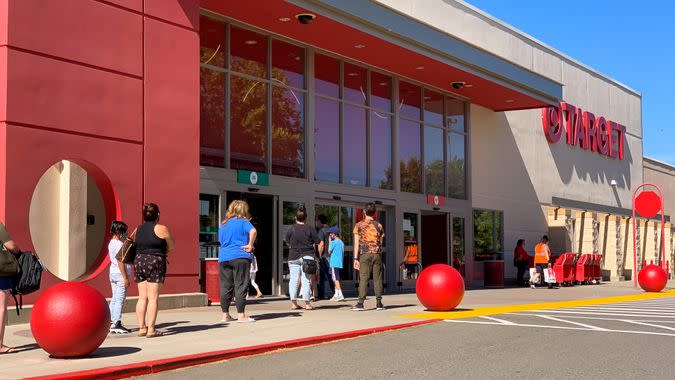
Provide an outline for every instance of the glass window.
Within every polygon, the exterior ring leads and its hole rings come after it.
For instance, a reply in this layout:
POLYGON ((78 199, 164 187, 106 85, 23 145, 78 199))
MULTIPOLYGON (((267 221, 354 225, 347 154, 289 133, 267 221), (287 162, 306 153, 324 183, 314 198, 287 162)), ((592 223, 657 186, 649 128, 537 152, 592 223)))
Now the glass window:
POLYGON ((399 125, 399 147, 400 163, 401 191, 407 192, 418 193, 422 193, 422 173, 421 158, 420 125, 419 123, 409 121, 401 119, 399 125))
POLYGON ((451 129, 455 131, 465 132, 464 102, 460 100, 448 97, 446 97, 446 127, 451 129))
MULTIPOLYGON (((282 201, 282 225, 279 232, 282 240, 284 238, 289 227, 295 224, 295 216, 300 204, 296 202, 282 201)), ((288 266, 289 248, 288 244, 282 244, 282 280, 287 283, 290 279, 290 271, 288 266)), ((285 291, 288 291, 288 287, 284 285, 285 291)))
POLYGON ((224 22, 220 21, 201 15, 200 18, 200 63, 225 68, 225 55, 226 27, 224 22))
POLYGON ((465 276, 465 265, 466 261, 465 254, 465 219, 461 217, 453 217, 452 220, 451 233, 452 239, 453 267, 458 270, 463 277, 465 276))
POLYGON ((267 141, 266 120, 267 108, 266 104, 267 94, 267 84, 258 81, 246 79, 232 75, 231 80, 230 121, 230 167, 234 169, 242 169, 266 172, 266 151, 267 141))
POLYGON ((443 105, 444 97, 440 93, 425 89, 424 92, 424 120, 425 124, 432 124, 438 126, 443 126, 443 105))
POLYGON ((224 167, 225 161, 224 157, 225 149, 225 87, 226 83, 225 74, 217 71, 201 68, 200 71, 200 165, 219 167, 224 167))
POLYGON ((473 214, 474 222, 474 253, 475 261, 494 260, 502 259, 503 255, 503 212, 499 211, 483 210, 474 210, 473 214))
POLYGON ((350 247, 353 243, 353 229, 355 224, 354 219, 354 208, 350 207, 340 207, 340 226, 343 242, 350 247))
POLYGON ((391 101, 392 97, 392 81, 391 77, 385 75, 377 72, 371 72, 371 107, 388 112, 392 111, 391 101))
POLYGON ((357 185, 366 186, 366 164, 367 160, 366 151, 366 111, 365 109, 349 105, 344 105, 344 140, 343 161, 344 183, 351 185, 357 185))
POLYGON ((304 178, 305 152, 304 123, 304 94, 300 91, 273 86, 272 91, 272 174, 294 177, 304 178))
POLYGON ((415 120, 420 120, 421 87, 402 81, 399 84, 399 103, 400 115, 415 120))
POLYGON ((348 63, 344 63, 344 88, 343 99, 352 102, 362 105, 366 105, 367 81, 367 71, 365 68, 348 63))
POLYGON ((393 189, 392 170, 392 123, 391 116, 371 110, 370 149, 370 183, 371 187, 386 189, 393 189))
POLYGON ((303 48, 278 40, 272 40, 272 81, 299 88, 304 88, 304 65, 305 51, 303 48))
POLYGON ((339 97, 340 69, 340 62, 334 58, 319 54, 315 54, 314 60, 315 72, 315 89, 316 93, 337 98, 339 97))
POLYGON ((267 78, 267 38, 263 35, 247 30, 231 26, 230 51, 230 68, 235 71, 262 78, 267 78))
POLYGON ((454 133, 449 133, 448 154, 448 161, 447 168, 448 172, 447 176, 448 180, 448 196, 452 198, 462 199, 466 199, 466 188, 465 145, 465 137, 466 136, 454 133))
POLYGON ((315 124, 314 128, 315 134, 314 144, 315 166, 315 180, 339 183, 340 136, 339 121, 339 102, 323 98, 317 96, 315 103, 316 110, 315 115, 315 124))
POLYGON ((444 195, 445 191, 444 178, 444 130, 439 128, 424 126, 424 151, 425 169, 426 193, 437 195, 444 195))
POLYGON ((211 258, 218 258, 218 249, 220 245, 218 241, 219 213, 219 196, 216 195, 200 194, 200 228, 199 232, 200 254, 200 258, 210 257, 211 258))

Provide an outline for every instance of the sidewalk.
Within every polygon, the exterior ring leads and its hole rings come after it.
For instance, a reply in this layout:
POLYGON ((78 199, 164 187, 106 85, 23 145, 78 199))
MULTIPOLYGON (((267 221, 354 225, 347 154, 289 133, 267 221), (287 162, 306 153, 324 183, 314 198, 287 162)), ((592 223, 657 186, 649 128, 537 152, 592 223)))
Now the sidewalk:
MULTIPOLYGON (((384 300, 387 310, 379 312, 374 311, 354 312, 349 310, 353 303, 352 299, 342 303, 323 301, 316 304, 319 308, 313 311, 290 311, 288 300, 274 299, 264 299, 254 302, 246 308, 250 315, 257 319, 257 323, 218 325, 222 312, 218 306, 161 311, 158 320, 158 327, 166 332, 167 336, 151 339, 130 335, 111 335, 90 358, 71 360, 52 359, 34 343, 28 324, 9 326, 6 331, 5 343, 22 351, 14 355, 0 356, 0 379, 11 379, 56 374, 115 366, 126 366, 136 363, 237 348, 262 345, 332 334, 341 334, 357 330, 383 328, 418 321, 423 323, 424 319, 402 319, 397 316, 423 312, 414 294, 384 296, 384 300)), ((642 292, 626 282, 591 286, 581 286, 551 290, 543 288, 534 289, 524 288, 467 291, 460 307, 466 309, 483 307, 598 298, 622 295, 638 294, 642 292)), ((136 326, 134 314, 125 314, 122 319, 125 325, 131 327, 136 326)), ((366 301, 366 307, 374 308, 374 298, 366 301)), ((340 335, 333 335, 324 341, 340 339, 340 335)))

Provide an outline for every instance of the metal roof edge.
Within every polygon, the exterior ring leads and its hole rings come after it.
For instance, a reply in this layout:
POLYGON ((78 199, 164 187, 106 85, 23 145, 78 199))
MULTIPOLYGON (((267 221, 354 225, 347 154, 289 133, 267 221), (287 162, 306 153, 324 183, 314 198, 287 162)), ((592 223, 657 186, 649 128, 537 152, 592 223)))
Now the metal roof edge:
POLYGON ((675 165, 672 165, 666 162, 656 159, 647 156, 643 156, 643 162, 647 162, 661 166, 667 167, 668 169, 673 170, 675 171, 675 165))

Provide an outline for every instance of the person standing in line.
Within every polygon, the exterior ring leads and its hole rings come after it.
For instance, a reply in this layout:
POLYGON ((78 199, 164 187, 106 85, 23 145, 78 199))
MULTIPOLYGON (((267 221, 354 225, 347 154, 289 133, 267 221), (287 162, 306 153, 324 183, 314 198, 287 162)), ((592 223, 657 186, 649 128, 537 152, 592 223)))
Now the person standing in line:
POLYGON ((132 332, 122 325, 121 319, 122 309, 126 298, 127 290, 130 285, 129 279, 131 270, 131 264, 125 264, 116 257, 123 244, 123 240, 126 236, 128 228, 126 224, 120 221, 113 221, 110 230, 112 237, 108 245, 108 249, 110 262, 109 273, 109 278, 112 290, 112 295, 109 307, 110 307, 111 322, 110 333, 115 334, 124 334, 132 332))
POLYGON ((524 247, 524 239, 519 239, 516 246, 514 250, 514 264, 517 268, 517 282, 518 286, 525 286, 524 275, 528 268, 529 262, 530 257, 524 247))
POLYGON ((160 216, 159 207, 153 203, 145 203, 142 210, 143 222, 136 230, 135 242, 137 253, 134 263, 134 271, 135 281, 138 286, 138 301, 136 307, 136 313, 139 326, 138 335, 150 338, 164 336, 163 332, 155 328, 158 311, 158 300, 160 291, 165 279, 167 267, 167 255, 174 247, 174 241, 167 226, 159 224, 160 216))
MULTIPOLYGON (((0 355, 14 353, 16 352, 14 348, 4 345, 4 335, 6 322, 7 308, 9 301, 10 291, 14 286, 12 277, 0 277, 0 355)), ((13 254, 17 255, 21 252, 17 244, 13 240, 2 222, 0 222, 0 254, 13 254)))
POLYGON ((377 303, 376 310, 385 310, 382 302, 383 284, 382 264, 381 249, 384 236, 384 231, 382 225, 374 219, 376 208, 373 203, 369 203, 365 209, 365 218, 356 225, 353 230, 354 240, 354 269, 359 270, 359 298, 358 303, 353 306, 351 310, 358 311, 363 311, 368 288, 368 283, 372 271, 374 289, 377 303))
POLYGON ((258 268, 257 260, 255 255, 252 255, 252 260, 250 268, 250 280, 251 286, 253 286, 256 291, 256 298, 261 298, 264 296, 263 295, 258 285, 255 281, 258 268))
MULTIPOLYGON (((550 261, 550 250, 548 244, 548 236, 544 235, 539 243, 535 247, 534 263, 537 271, 540 275, 542 285, 544 280, 544 270, 546 270, 550 261)), ((548 288, 552 288, 552 284, 549 284, 548 288)), ((531 286, 533 288, 536 286, 532 283, 531 286)))
POLYGON ((288 264, 290 272, 289 292, 291 303, 291 309, 296 310, 302 308, 297 304, 298 292, 298 282, 301 283, 300 293, 304 302, 304 309, 309 310, 315 309, 311 304, 310 296, 311 288, 310 279, 312 272, 307 273, 303 269, 303 260, 314 261, 314 267, 318 267, 315 255, 315 245, 319 243, 319 239, 317 234, 315 228, 305 224, 307 213, 304 205, 300 205, 295 215, 296 223, 288 228, 285 236, 284 241, 289 247, 289 251, 288 264))
POLYGON ((257 236, 257 231, 250 221, 249 205, 244 200, 234 200, 228 207, 225 218, 219 229, 219 240, 221 244, 219 251, 219 264, 221 308, 223 315, 221 322, 227 323, 235 320, 229 313, 229 306, 234 295, 238 315, 237 322, 242 323, 255 322, 253 318, 248 317, 245 312, 246 300, 251 279, 251 264, 253 257, 254 244, 257 236))
POLYGON ((326 299, 329 297, 325 294, 329 288, 334 297, 335 291, 334 284, 331 277, 331 274, 328 250, 330 241, 327 223, 328 219, 325 215, 319 214, 316 219, 315 224, 320 241, 317 247, 319 262, 318 289, 318 299, 326 299))
POLYGON ((337 227, 333 227, 328 230, 330 242, 328 250, 330 269, 330 273, 335 289, 333 298, 330 300, 337 301, 344 301, 345 299, 341 290, 340 277, 340 273, 343 267, 344 243, 340 238, 340 229, 337 227))

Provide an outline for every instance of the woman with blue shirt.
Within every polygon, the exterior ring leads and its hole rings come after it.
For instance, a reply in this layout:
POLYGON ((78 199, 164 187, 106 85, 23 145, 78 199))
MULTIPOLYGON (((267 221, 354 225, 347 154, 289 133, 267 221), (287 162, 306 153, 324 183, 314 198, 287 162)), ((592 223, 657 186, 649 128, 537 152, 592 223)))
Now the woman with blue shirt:
POLYGON ((229 313, 229 306, 234 292, 236 306, 238 315, 237 322, 243 323, 248 322, 254 322, 253 318, 248 317, 245 313, 246 298, 250 281, 250 267, 252 259, 253 246, 258 232, 250 222, 249 206, 245 201, 236 200, 229 205, 226 216, 219 229, 219 239, 220 243, 219 254, 220 302, 223 315, 221 322, 227 323, 235 320, 229 313))

